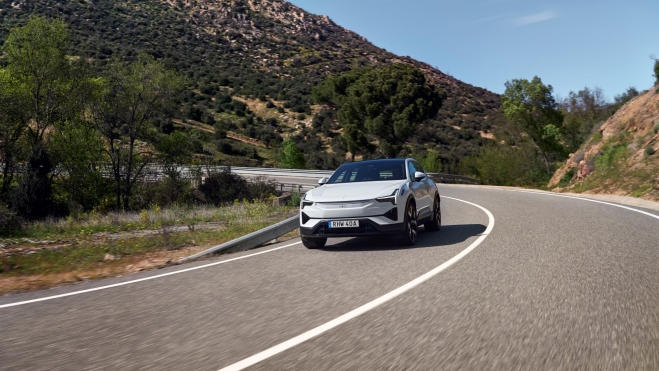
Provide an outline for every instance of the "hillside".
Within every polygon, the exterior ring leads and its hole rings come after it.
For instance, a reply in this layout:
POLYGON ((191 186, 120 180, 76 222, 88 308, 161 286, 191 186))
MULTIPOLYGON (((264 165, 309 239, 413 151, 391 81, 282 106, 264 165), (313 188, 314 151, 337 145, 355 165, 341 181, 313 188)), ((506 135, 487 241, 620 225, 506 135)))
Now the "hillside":
POLYGON ((131 0, 125 1, 23 0, 19 1, 0 1, 0 41, 4 40, 10 28, 25 24, 30 14, 60 18, 69 24, 71 35, 70 54, 85 57, 101 70, 110 58, 132 60, 140 52, 150 53, 189 78, 190 87, 180 117, 187 125, 175 124, 176 128, 187 132, 194 139, 197 153, 211 158, 273 165, 274 153, 233 141, 221 144, 214 143, 211 125, 217 121, 225 121, 230 131, 259 140, 269 147, 276 147, 282 138, 292 137, 305 153, 308 163, 315 167, 333 167, 345 155, 335 137, 341 132, 331 113, 311 102, 311 89, 328 75, 366 66, 379 66, 399 62, 411 64, 421 69, 433 83, 448 95, 437 117, 421 127, 408 146, 408 153, 419 153, 428 148, 435 148, 444 164, 454 164, 462 158, 475 153, 497 119, 500 100, 498 95, 462 82, 430 66, 407 57, 397 56, 368 42, 365 38, 336 24, 327 16, 313 15, 282 0, 131 0), (328 153, 324 158, 318 158, 318 152, 328 153))
POLYGON ((633 99, 622 107, 599 128, 586 142, 554 175, 549 183, 549 187, 559 191, 602 193, 633 196, 655 201, 659 201, 659 85, 633 99))

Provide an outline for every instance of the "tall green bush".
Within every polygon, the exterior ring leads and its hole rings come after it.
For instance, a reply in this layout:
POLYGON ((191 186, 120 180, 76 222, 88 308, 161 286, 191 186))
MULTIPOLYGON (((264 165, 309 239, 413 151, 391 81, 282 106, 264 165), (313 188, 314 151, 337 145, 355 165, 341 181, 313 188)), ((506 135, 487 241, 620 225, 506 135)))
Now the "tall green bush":
POLYGON ((485 184, 508 186, 540 185, 548 181, 548 177, 543 168, 543 163, 540 161, 535 149, 529 146, 525 146, 518 148, 502 145, 491 145, 483 147, 476 159, 475 164, 479 178, 485 184))
POLYGON ((280 168, 299 169, 304 169, 306 166, 306 162, 303 155, 295 143, 290 139, 286 139, 282 144, 280 152, 280 168))

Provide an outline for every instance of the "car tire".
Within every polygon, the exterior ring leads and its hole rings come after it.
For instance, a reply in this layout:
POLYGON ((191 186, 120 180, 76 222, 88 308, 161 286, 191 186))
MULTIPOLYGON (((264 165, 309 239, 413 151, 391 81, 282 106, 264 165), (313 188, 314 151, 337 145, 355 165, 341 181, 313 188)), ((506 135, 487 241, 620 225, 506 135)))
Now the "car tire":
POLYGON ((311 238, 301 237, 303 245, 309 249, 318 249, 324 247, 327 241, 327 238, 311 238))
POLYGON ((418 236, 417 216, 415 204, 413 202, 409 202, 405 210, 404 227, 404 232, 402 236, 403 240, 403 244, 407 246, 411 246, 415 244, 418 236))
POLYGON ((440 201, 438 197, 436 197, 433 206, 433 218, 429 221, 424 224, 426 231, 439 231, 441 228, 441 206, 440 201))

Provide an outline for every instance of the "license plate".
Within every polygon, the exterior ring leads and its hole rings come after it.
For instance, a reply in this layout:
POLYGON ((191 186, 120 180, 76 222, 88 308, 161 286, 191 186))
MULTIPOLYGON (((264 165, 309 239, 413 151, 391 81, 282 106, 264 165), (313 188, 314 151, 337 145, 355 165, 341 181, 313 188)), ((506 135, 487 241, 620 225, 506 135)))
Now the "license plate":
POLYGON ((342 221, 329 221, 328 223, 328 227, 331 228, 346 228, 359 227, 359 221, 357 220, 344 220, 342 221))

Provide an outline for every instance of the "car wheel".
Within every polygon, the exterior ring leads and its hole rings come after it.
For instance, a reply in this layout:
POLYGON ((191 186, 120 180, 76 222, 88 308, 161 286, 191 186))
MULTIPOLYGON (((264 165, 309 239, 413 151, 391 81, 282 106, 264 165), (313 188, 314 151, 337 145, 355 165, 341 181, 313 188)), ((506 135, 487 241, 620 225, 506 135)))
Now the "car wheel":
POLYGON ((427 231, 439 231, 441 228, 441 213, 440 202, 438 198, 435 198, 434 204, 433 207, 433 216, 432 220, 428 221, 429 222, 424 223, 424 226, 427 231))
POLYGON ((406 209, 405 218, 405 228, 404 232, 403 237, 404 244, 410 246, 415 244, 417 239, 418 234, 417 227, 417 217, 415 205, 414 203, 409 203, 406 209))
POLYGON ((309 249, 316 249, 324 247, 327 241, 327 238, 310 238, 302 237, 302 241, 303 245, 309 249))

